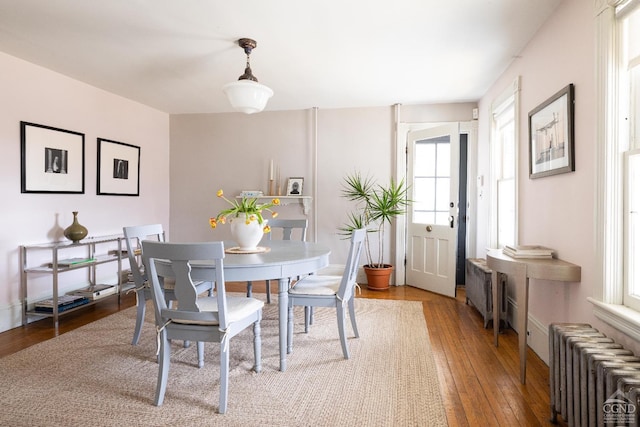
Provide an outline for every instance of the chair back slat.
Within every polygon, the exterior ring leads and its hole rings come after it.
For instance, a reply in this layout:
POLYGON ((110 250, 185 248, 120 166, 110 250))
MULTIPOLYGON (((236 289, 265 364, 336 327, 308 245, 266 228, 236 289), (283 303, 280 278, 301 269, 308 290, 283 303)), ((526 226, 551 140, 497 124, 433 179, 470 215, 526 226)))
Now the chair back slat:
POLYGON ((353 294, 353 290, 355 286, 359 265, 360 256, 362 251, 367 230, 363 228, 364 229, 358 229, 353 231, 347 260, 345 268, 337 295, 342 300, 348 300, 353 294))
POLYGON ((270 219, 268 222, 269 227, 272 229, 272 232, 268 234, 268 240, 273 240, 273 229, 282 229, 282 240, 292 240, 293 230, 300 230, 295 233, 300 235, 300 240, 305 242, 306 238, 306 233, 308 225, 308 219, 270 219))
POLYGON ((207 320, 217 318, 221 329, 226 329, 228 322, 226 313, 227 309, 224 275, 224 242, 184 243, 175 243, 148 241, 144 240, 142 244, 143 248, 143 258, 148 271, 155 302, 159 307, 163 307, 160 314, 165 322, 167 317, 194 320, 198 319, 207 320), (198 294, 195 283, 200 280, 216 283, 217 313, 209 311, 201 313, 198 303, 198 294), (178 310, 171 310, 167 309, 163 299, 160 281, 162 277, 170 277, 175 278, 175 293, 178 304, 178 310), (206 269, 205 276, 200 270, 196 281, 192 276, 192 265, 194 261, 211 262, 215 265, 215 269, 206 269), (200 313, 199 317, 196 313, 200 313))
POLYGON ((143 264, 138 262, 136 253, 142 250, 141 243, 142 240, 148 240, 152 239, 163 242, 165 241, 165 234, 161 224, 152 224, 148 225, 134 226, 123 227, 123 231, 128 258, 132 275, 137 287, 141 286, 148 279, 143 268, 143 264))

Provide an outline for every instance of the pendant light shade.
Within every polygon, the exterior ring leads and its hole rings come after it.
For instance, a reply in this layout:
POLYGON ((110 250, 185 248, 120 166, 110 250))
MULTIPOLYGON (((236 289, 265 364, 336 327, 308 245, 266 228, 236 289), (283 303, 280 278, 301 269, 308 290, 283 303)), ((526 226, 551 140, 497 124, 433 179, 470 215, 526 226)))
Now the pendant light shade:
POLYGON ((248 38, 243 38, 238 40, 239 46, 243 48, 247 56, 245 72, 241 75, 237 81, 228 84, 223 87, 223 90, 227 96, 233 108, 246 114, 251 114, 262 111, 265 107, 268 100, 273 94, 273 91, 268 87, 259 83, 257 79, 253 74, 251 69, 249 60, 251 51, 257 46, 256 41, 248 38))
POLYGON ((224 85, 223 90, 226 94, 233 108, 238 111, 242 112, 246 114, 251 114, 262 111, 265 107, 268 100, 273 94, 273 91, 268 87, 257 82, 249 80, 240 80, 224 85))

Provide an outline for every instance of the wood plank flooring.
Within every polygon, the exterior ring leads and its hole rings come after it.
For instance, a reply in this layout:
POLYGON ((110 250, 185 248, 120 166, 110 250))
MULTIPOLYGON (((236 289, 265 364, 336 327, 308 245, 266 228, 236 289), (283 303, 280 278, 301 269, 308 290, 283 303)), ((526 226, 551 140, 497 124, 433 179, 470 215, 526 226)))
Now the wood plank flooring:
MULTIPOLYGON (((442 395, 449 426, 526 426, 549 425, 549 398, 548 369, 545 363, 530 349, 527 355, 527 385, 519 383, 519 359, 517 347, 517 334, 510 328, 500 335, 500 347, 493 346, 493 329, 484 329, 481 315, 471 306, 465 304, 464 290, 459 291, 457 298, 448 298, 408 286, 392 287, 387 291, 370 291, 363 287, 360 297, 371 298, 421 301, 437 366, 442 395)), ((55 336, 55 332, 50 318, 0 333, 0 358, 55 336)), ((59 326, 59 333, 64 333, 125 308, 135 305, 135 295, 126 295, 119 305, 116 298, 110 298, 95 305, 62 317, 59 326)), ((230 290, 245 290, 244 284, 230 284, 230 290)), ((258 292, 265 288, 257 282, 253 288, 258 292)))

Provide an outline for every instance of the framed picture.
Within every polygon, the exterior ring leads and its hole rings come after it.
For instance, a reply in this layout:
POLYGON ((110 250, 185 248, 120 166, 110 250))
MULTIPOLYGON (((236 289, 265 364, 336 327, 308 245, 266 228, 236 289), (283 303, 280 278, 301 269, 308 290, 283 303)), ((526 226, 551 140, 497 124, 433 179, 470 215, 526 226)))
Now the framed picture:
POLYGON ((82 133, 21 121, 21 193, 72 193, 83 194, 85 187, 85 177, 84 149, 85 135, 82 133))
POLYGON ((530 179, 568 172, 575 171, 574 150, 574 84, 569 84, 550 98, 529 113, 529 133, 530 179))
POLYGON ((303 186, 304 178, 300 177, 289 177, 287 184, 287 191, 286 195, 290 196, 303 195, 303 186))
POLYGON ((98 138, 97 173, 97 195, 112 195, 139 196, 140 180, 140 147, 124 143, 98 138))

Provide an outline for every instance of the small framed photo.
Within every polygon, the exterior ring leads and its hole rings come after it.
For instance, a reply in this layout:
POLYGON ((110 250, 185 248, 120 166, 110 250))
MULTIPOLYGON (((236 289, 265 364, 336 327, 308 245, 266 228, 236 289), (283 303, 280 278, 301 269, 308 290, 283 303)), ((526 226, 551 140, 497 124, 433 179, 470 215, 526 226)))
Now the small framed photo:
POLYGON ((304 178, 300 177, 289 177, 287 184, 287 191, 286 195, 290 196, 303 195, 303 186, 304 178))
POLYGON ((552 175, 575 171, 574 150, 574 84, 570 84, 544 102, 529 113, 529 137, 530 175, 531 179, 552 175))
POLYGON ((21 121, 21 193, 74 193, 83 194, 85 186, 85 175, 84 150, 85 135, 82 133, 21 121))
POLYGON ((112 195, 139 196, 140 182, 140 147, 124 143, 98 138, 97 173, 97 195, 112 195))

